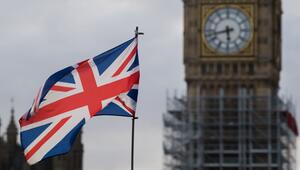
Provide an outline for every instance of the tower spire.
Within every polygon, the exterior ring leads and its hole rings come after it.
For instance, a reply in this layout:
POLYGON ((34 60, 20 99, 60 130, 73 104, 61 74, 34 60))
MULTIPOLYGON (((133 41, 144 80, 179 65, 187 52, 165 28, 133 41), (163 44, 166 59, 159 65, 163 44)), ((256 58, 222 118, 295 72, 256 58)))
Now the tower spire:
POLYGON ((14 121, 14 115, 15 111, 14 106, 14 98, 11 98, 11 121, 15 122, 14 121))
POLYGON ((12 97, 11 102, 11 117, 10 122, 7 129, 7 140, 9 144, 16 144, 17 140, 17 127, 15 123, 14 115, 15 111, 14 106, 14 100, 12 97))
POLYGON ((2 121, 0 117, 0 137, 1 139, 1 128, 2 122, 1 121, 2 121))

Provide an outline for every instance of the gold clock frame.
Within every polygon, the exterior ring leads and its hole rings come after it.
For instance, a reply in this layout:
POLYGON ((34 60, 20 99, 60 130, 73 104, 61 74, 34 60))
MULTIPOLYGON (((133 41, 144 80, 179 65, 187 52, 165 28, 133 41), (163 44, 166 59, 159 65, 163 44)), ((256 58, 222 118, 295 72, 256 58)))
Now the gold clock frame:
POLYGON ((255 34, 255 24, 254 26, 255 21, 254 20, 255 16, 254 9, 255 9, 253 4, 241 4, 237 5, 227 4, 213 5, 209 4, 211 5, 203 5, 202 8, 202 14, 201 30, 202 28, 201 35, 201 50, 202 56, 207 57, 249 57, 254 56, 255 41, 254 40, 256 35, 255 34), (225 7, 229 7, 238 9, 242 11, 249 19, 250 24, 252 31, 251 36, 245 47, 238 52, 229 54, 223 53, 221 53, 211 48, 206 40, 204 33, 205 27, 205 22, 206 24, 208 18, 211 14, 217 10, 223 8, 227 8, 225 7))

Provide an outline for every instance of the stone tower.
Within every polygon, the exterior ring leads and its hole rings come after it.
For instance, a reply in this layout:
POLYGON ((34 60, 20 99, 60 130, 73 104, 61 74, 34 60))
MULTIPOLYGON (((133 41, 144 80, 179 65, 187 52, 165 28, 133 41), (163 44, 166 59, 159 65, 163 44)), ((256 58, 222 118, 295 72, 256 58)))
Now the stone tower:
MULTIPOLYGON (((14 160, 16 159, 15 154, 16 153, 18 148, 17 143, 17 138, 18 132, 14 117, 14 109, 12 106, 11 111, 11 116, 9 124, 7 128, 6 134, 7 138, 7 155, 9 160, 14 160)), ((11 164, 8 166, 13 167, 14 165, 12 164, 16 162, 15 161, 11 161, 11 164)))
MULTIPOLYGON (((21 147, 17 141, 18 129, 15 120, 15 111, 12 106, 11 113, 9 123, 6 132, 6 139, 0 134, 0 170, 83 170, 83 146, 81 136, 82 132, 78 135, 76 139, 72 149, 68 154, 54 157, 47 159, 36 164, 30 167, 25 161, 23 152, 21 147)), ((0 127, 1 129, 1 122, 0 127)))
POLYGON ((290 128, 282 128, 282 125, 288 126, 287 117, 293 117, 288 108, 278 96, 281 65, 281 21, 282 11, 281 0, 183 0, 184 6, 184 52, 185 78, 187 85, 187 98, 174 98, 172 102, 175 107, 169 107, 168 113, 164 117, 166 132, 166 139, 164 145, 166 160, 166 169, 179 170, 280 170, 286 169, 293 170, 295 165, 293 152, 297 131, 290 128), (286 138, 288 142, 282 143, 281 138, 286 138))
POLYGON ((282 13, 281 0, 188 0, 184 0, 184 62, 186 70, 186 80, 188 87, 188 96, 197 96, 201 93, 207 93, 207 95, 218 95, 220 91, 221 86, 224 91, 224 95, 238 95, 239 89, 244 88, 256 95, 262 96, 271 94, 276 95, 279 87, 279 79, 281 68, 281 17, 282 13))
POLYGON ((15 122, 14 113, 15 112, 13 106, 11 109, 11 116, 9 124, 7 128, 7 140, 8 144, 12 147, 8 147, 14 152, 13 150, 15 146, 16 148, 17 142, 17 136, 18 132, 17 127, 15 122))

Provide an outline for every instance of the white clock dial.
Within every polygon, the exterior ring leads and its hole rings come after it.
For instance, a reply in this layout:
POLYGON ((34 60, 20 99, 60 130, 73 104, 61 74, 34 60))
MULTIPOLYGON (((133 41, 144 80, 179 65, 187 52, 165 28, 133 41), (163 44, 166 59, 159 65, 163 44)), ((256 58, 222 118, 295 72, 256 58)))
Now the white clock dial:
POLYGON ((208 16, 204 26, 204 34, 205 40, 209 47, 214 50, 221 53, 227 54, 231 54, 236 53, 245 48, 249 42, 252 36, 252 29, 249 18, 244 12, 237 8, 229 7, 223 7, 225 8, 220 8, 215 11, 210 15, 208 16))

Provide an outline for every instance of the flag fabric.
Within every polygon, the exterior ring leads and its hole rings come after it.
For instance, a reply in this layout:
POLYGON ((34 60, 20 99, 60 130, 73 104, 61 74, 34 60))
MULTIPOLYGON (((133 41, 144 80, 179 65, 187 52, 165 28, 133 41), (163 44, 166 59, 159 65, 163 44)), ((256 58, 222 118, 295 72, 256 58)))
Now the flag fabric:
POLYGON ((139 78, 139 65, 137 45, 137 37, 126 42, 91 59, 86 60, 57 72, 48 78, 39 91, 29 111, 21 117, 19 121, 21 129, 20 136, 21 142, 25 157, 28 163, 32 165, 44 159, 58 155, 67 153, 71 148, 74 141, 82 126, 90 119, 95 116, 108 115, 134 117, 137 101, 139 78))

